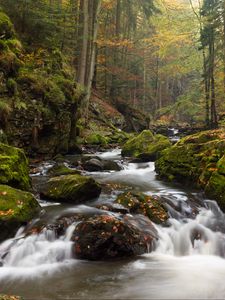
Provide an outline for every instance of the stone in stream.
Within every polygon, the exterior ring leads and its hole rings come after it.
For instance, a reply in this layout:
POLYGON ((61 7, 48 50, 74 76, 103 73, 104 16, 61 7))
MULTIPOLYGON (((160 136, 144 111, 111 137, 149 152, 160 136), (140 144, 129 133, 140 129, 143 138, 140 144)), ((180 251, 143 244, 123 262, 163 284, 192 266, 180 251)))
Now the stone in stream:
POLYGON ((209 197, 216 199, 220 207, 225 211, 225 171, 224 173, 225 165, 225 131, 222 129, 219 130, 215 130, 205 131, 183 138, 173 146, 163 151, 161 157, 156 162, 156 171, 161 178, 165 178, 171 181, 176 180, 183 183, 190 183, 197 187, 203 188, 209 197))
POLYGON ((92 200, 100 195, 101 191, 101 186, 93 178, 84 176, 78 174, 74 175, 66 175, 54 177, 47 181, 41 192, 41 197, 47 200, 59 202, 65 202, 77 204, 86 201, 92 200))
POLYGON ((37 201, 31 193, 18 190, 8 186, 4 185, 0 185, 0 242, 6 239, 14 236, 17 231, 20 227, 25 225, 29 222, 35 217, 37 216, 41 209, 37 201))
POLYGON ((63 175, 67 175, 80 174, 80 171, 78 170, 72 169, 68 167, 63 163, 56 163, 54 166, 49 169, 48 168, 47 175, 51 177, 55 177, 63 175))
POLYGON ((126 215, 122 217, 117 217, 113 215, 106 214, 90 218, 87 220, 79 223, 76 227, 71 240, 75 242, 73 250, 76 258, 92 260, 103 260, 121 258, 125 258, 140 255, 151 251, 154 247, 154 243, 157 238, 157 233, 151 222, 146 218, 142 216, 138 216, 136 219, 131 216, 126 215))
POLYGON ((98 157, 94 157, 96 158, 85 159, 83 163, 83 169, 90 172, 101 171, 120 171, 121 169, 121 167, 115 161, 107 160, 102 160, 98 157))
POLYGON ((31 181, 29 177, 29 173, 28 162, 25 155, 23 150, 0 143, 0 184, 6 184, 11 186, 15 188, 18 188, 24 190, 30 190, 31 188, 31 181))
POLYGON ((129 191, 119 195, 116 200, 116 203, 120 204, 129 209, 129 212, 133 214, 142 214, 146 216, 153 222, 157 224, 161 224, 166 222, 165 221, 169 218, 169 216, 166 209, 162 204, 162 203, 159 198, 141 193, 139 192, 129 191))
POLYGON ((172 145, 168 138, 162 135, 156 134, 158 135, 153 135, 153 133, 149 130, 144 130, 143 132, 136 137, 129 139, 124 145, 122 149, 122 156, 132 157, 144 162, 149 161, 155 161, 159 156, 162 150, 166 149, 172 145))

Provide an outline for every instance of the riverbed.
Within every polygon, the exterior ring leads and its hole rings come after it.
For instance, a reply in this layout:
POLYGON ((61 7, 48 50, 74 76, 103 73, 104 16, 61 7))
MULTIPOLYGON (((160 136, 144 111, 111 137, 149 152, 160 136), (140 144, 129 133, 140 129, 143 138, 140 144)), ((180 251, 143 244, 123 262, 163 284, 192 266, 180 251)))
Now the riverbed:
MULTIPOLYGON (((23 228, 17 234, 16 239, 6 241, 0 245, 0 254, 10 245, 11 251, 4 259, 3 267, 0 267, 0 293, 21 295, 25 300, 32 299, 36 300, 69 299, 218 299, 225 298, 225 288, 224 284, 225 270, 225 220, 224 215, 215 202, 206 198, 203 193, 195 190, 190 186, 184 186, 173 183, 169 184, 157 179, 153 162, 145 163, 131 163, 121 158, 119 148, 107 152, 94 154, 104 159, 110 159, 119 163, 122 167, 122 171, 100 172, 86 173, 101 183, 119 185, 111 193, 103 192, 97 201, 77 206, 46 202, 42 199, 41 204, 46 211, 42 218, 52 220, 61 214, 68 212, 88 212, 92 213, 96 210, 95 205, 101 203, 112 202, 123 190, 132 189, 161 197, 167 204, 170 216, 169 225, 165 226, 155 225, 159 235, 155 251, 132 259, 119 260, 107 262, 95 262, 76 260, 72 256, 70 236, 76 224, 71 225, 64 236, 57 240, 53 233, 48 231, 23 238, 23 228), (192 237, 195 230, 201 233, 199 237, 194 239, 192 237)), ((41 173, 33 175, 34 179, 44 180, 45 170, 51 166, 49 162, 44 164, 41 173)))

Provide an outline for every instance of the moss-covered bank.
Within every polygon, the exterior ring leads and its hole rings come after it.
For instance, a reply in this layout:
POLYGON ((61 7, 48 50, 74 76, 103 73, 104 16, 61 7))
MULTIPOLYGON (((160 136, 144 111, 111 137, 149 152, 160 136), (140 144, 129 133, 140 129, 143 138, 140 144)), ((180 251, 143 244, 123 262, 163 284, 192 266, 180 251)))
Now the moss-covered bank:
POLYGON ((222 209, 225 209, 225 159, 224 155, 225 151, 225 130, 212 130, 198 133, 184 138, 170 148, 163 151, 161 157, 156 162, 156 172, 163 178, 171 180, 176 180, 182 182, 192 182, 195 186, 203 188, 210 197, 217 199, 218 202, 222 209))
POLYGON ((51 155, 57 153, 66 153, 75 149, 76 139, 76 125, 79 118, 79 108, 82 100, 85 94, 84 90, 79 84, 74 81, 75 75, 71 62, 57 49, 44 49, 40 48, 29 52, 24 47, 16 34, 12 23, 8 16, 0 10, 0 117, 0 129, 6 133, 9 143, 17 147, 24 148, 29 154, 38 153, 45 155, 51 155))

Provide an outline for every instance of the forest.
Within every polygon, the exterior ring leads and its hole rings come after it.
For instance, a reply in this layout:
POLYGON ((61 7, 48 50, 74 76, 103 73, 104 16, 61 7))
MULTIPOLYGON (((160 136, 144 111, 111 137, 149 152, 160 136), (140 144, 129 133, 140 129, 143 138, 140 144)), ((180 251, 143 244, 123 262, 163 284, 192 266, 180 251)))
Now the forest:
POLYGON ((225 0, 0 0, 0 300, 103 299, 206 299, 225 298, 223 279, 225 272, 225 82, 225 0))

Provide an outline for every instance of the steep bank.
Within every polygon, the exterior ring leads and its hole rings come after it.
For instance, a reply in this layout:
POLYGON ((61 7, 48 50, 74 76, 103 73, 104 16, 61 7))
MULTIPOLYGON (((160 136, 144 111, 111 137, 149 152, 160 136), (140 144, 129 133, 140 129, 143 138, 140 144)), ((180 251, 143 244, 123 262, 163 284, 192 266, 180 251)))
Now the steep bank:
POLYGON ((8 17, 4 12, 0 11, 0 98, 0 130, 5 132, 8 142, 13 145, 24 148, 30 154, 35 152, 39 154, 48 155, 56 153, 66 153, 74 148, 76 141, 76 124, 79 117, 78 112, 84 95, 84 91, 74 80, 74 71, 70 64, 58 49, 39 49, 32 52, 27 52, 16 34, 12 23, 8 17))

